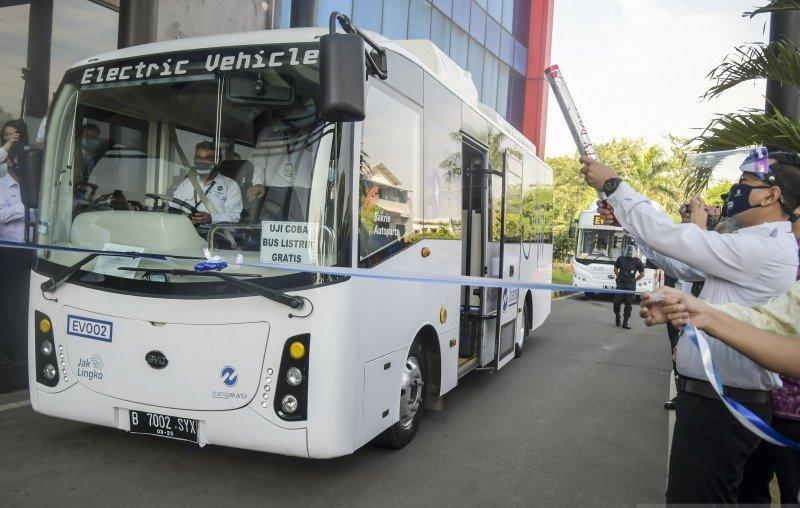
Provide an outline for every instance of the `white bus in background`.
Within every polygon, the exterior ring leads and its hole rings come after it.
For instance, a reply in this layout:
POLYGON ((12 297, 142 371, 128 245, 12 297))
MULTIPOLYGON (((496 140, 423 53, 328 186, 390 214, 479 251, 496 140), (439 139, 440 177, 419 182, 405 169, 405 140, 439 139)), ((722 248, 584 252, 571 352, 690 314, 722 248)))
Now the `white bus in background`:
MULTIPOLYGON (((428 41, 392 41, 370 34, 386 51, 387 80, 378 79, 380 59, 365 84, 362 40, 350 54, 355 35, 337 35, 326 54, 319 29, 292 29, 182 39, 128 48, 80 61, 66 73, 49 114, 36 241, 51 246, 168 255, 166 260, 48 249, 38 250, 30 291, 30 394, 35 411, 138 433, 307 457, 331 457, 348 454, 376 438, 383 446, 402 447, 414 437, 426 406, 454 388, 462 376, 476 368, 500 369, 521 352, 526 339, 550 312, 550 291, 505 290, 374 279, 245 266, 198 274, 194 269, 206 249, 232 263, 241 255, 245 264, 283 262, 427 275, 495 277, 541 283, 551 282, 552 172, 536 155, 531 143, 479 100, 469 76, 428 41), (191 167, 197 144, 216 141, 215 166, 239 186, 244 205, 239 220, 194 226, 189 217, 205 199, 196 193, 194 203, 172 197, 180 182, 201 183, 191 167), (80 134, 87 123, 101 130, 101 146, 88 165, 80 134), (365 90, 366 119, 357 122, 359 103, 342 100, 341 90, 358 95, 357 86, 365 90), (254 188, 263 194, 248 201, 254 188)), ((227 181, 218 176, 208 191, 220 192, 227 181)))
MULTIPOLYGON (((623 253, 629 244, 633 244, 636 249, 636 255, 645 263, 647 261, 629 235, 619 225, 607 224, 596 210, 590 209, 581 212, 578 219, 571 227, 571 236, 576 238, 576 249, 572 264, 573 270, 573 286, 587 288, 584 294, 588 297, 592 296, 591 289, 611 289, 616 288, 616 277, 614 273, 614 263, 623 253)), ((659 271, 651 268, 646 268, 644 277, 637 282, 637 291, 652 291, 657 288, 659 271)))

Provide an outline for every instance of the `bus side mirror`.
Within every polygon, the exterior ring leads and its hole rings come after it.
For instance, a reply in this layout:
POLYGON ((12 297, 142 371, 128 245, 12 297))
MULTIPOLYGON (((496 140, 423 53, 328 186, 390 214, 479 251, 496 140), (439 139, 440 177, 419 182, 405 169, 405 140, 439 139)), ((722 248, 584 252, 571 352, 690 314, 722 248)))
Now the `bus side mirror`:
POLYGON ((577 221, 573 221, 570 225, 568 232, 569 239, 570 238, 575 238, 577 233, 577 221))
POLYGON ((354 121, 361 121, 365 119, 366 110, 365 97, 365 86, 366 70, 364 40, 357 34, 335 33, 324 35, 320 39, 320 63, 321 101, 319 109, 322 119, 333 122, 354 121))
POLYGON ((39 190, 41 186, 41 173, 43 153, 41 149, 33 148, 28 145, 27 150, 17 156, 18 174, 21 198, 26 208, 38 208, 39 190))

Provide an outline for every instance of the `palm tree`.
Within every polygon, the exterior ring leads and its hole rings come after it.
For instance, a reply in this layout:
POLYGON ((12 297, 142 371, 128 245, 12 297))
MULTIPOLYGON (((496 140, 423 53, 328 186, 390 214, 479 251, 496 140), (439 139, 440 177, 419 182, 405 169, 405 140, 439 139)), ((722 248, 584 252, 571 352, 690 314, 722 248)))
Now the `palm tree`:
MULTIPOLYGON (((713 119, 700 135, 691 141, 696 143, 695 150, 701 152, 714 151, 762 145, 800 153, 800 121, 784 116, 773 104, 773 111, 770 115, 760 109, 751 109, 720 115, 713 119)), ((709 100, 744 82, 760 79, 768 79, 800 91, 800 48, 793 42, 784 39, 765 44, 750 44, 739 47, 716 68, 711 71, 708 77, 715 83, 703 97, 709 100)), ((743 15, 751 18, 759 14, 791 10, 800 10, 800 0, 771 0, 770 4, 743 15)), ((688 175, 686 179, 687 192, 696 192, 708 186, 712 173, 701 168, 688 175)))
POLYGON ((647 196, 656 201, 663 203, 671 203, 676 201, 678 197, 674 182, 674 172, 670 160, 666 159, 662 148, 653 144, 642 151, 631 151, 630 156, 630 165, 625 172, 625 180, 634 190, 647 196))

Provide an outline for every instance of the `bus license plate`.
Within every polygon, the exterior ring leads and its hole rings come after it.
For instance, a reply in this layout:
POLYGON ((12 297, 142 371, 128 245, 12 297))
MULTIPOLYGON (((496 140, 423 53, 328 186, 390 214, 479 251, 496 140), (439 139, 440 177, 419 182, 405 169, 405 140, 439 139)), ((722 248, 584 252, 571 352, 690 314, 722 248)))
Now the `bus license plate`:
POLYGON ((129 410, 130 426, 130 431, 133 433, 148 434, 163 437, 184 440, 197 443, 197 437, 198 421, 193 419, 164 415, 141 411, 129 410))

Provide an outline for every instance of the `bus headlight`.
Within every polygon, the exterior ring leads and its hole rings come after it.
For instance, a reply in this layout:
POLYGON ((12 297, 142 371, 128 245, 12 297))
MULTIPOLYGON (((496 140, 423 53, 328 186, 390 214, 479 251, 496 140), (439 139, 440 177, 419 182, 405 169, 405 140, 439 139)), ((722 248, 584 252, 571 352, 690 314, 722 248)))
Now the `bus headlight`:
POLYGON ((36 381, 46 386, 53 387, 58 385, 60 378, 55 355, 55 342, 53 331, 52 322, 48 316, 41 312, 35 311, 34 321, 36 324, 34 336, 34 358, 30 359, 32 366, 35 362, 36 381))
POLYGON ((287 370, 286 379, 289 384, 293 386, 299 385, 303 381, 303 376, 300 370, 296 367, 292 367, 287 370))
POLYGON ((44 376, 49 380, 53 380, 56 376, 57 375, 57 371, 55 367, 51 364, 47 364, 44 369, 43 372, 44 376))
POLYGON ((50 321, 47 317, 43 317, 39 322, 39 331, 44 334, 48 334, 51 330, 52 329, 52 325, 50 321))
POLYGON ((44 340, 41 342, 40 349, 42 355, 46 356, 50 356, 53 352, 53 347, 52 343, 48 340, 44 340))
POLYGON ((308 411, 310 333, 291 336, 284 344, 280 366, 276 373, 273 387, 273 407, 278 417, 286 421, 302 421, 307 419, 308 411))
POLYGON ((295 341, 290 345, 289 352, 291 357, 296 360, 301 360, 305 355, 305 347, 303 343, 299 341, 295 341))
POLYGON ((287 395, 283 397, 281 403, 282 409, 287 413, 293 413, 297 410, 298 406, 298 401, 296 397, 292 395, 287 395))

